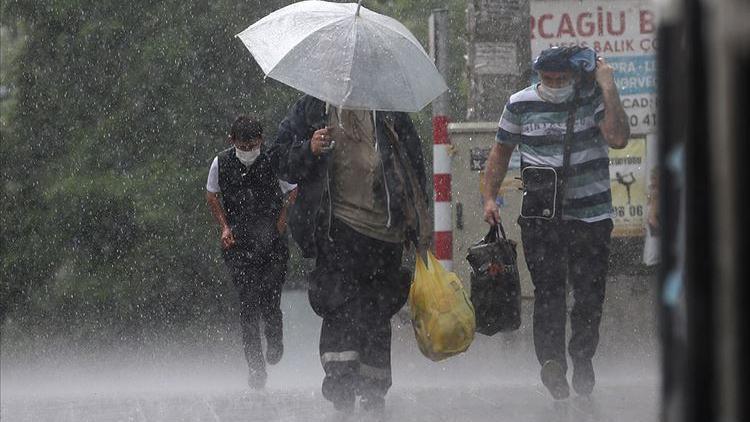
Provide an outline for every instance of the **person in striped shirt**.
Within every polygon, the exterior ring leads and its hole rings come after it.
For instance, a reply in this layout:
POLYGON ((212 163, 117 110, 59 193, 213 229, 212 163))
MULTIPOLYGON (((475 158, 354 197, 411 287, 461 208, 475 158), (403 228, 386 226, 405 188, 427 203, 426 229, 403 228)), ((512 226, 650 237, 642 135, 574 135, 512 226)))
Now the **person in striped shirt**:
POLYGON ((535 289, 533 325, 535 352, 540 363, 542 381, 556 400, 569 397, 565 346, 566 308, 566 281, 571 283, 575 302, 571 312, 571 337, 567 348, 573 364, 572 386, 579 395, 590 395, 595 382, 592 360, 597 347, 608 266, 610 237, 613 225, 608 150, 624 148, 631 134, 613 77, 613 68, 591 50, 579 47, 558 47, 544 50, 533 64, 541 81, 510 96, 502 114, 494 145, 488 158, 485 175, 484 218, 490 224, 497 224, 500 220, 496 197, 506 173, 511 155, 516 148, 520 150, 524 196, 519 222, 526 261, 535 289))

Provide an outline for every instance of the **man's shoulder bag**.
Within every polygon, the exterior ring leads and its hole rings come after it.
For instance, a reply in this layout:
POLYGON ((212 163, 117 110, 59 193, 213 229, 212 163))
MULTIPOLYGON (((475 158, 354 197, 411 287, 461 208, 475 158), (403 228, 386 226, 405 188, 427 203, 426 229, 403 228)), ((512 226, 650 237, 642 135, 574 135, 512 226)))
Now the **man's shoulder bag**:
POLYGON ((570 104, 566 125, 566 130, 563 140, 563 164, 561 168, 535 165, 522 165, 521 176, 523 187, 523 196, 520 217, 527 219, 542 219, 551 220, 557 218, 562 218, 563 210, 563 202, 566 183, 569 176, 570 160, 576 113, 579 101, 579 93, 577 88, 574 97, 570 104))

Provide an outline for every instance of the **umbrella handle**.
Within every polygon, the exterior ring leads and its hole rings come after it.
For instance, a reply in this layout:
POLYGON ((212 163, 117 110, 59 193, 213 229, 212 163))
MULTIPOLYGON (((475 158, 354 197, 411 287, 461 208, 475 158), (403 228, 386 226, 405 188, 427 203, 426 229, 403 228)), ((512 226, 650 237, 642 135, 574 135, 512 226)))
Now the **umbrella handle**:
MULTIPOLYGON (((341 108, 339 107, 333 106, 334 111, 336 114, 337 120, 337 124, 336 124, 340 129, 344 129, 344 126, 341 119, 341 108)), ((330 119, 328 118, 330 111, 331 104, 327 102, 325 104, 325 113, 327 117, 327 122, 330 123, 330 119)))
POLYGON ((360 11, 362 0, 359 0, 358 3, 356 11, 355 16, 359 16, 360 15, 360 11))
POLYGON ((335 107, 336 114, 337 118, 337 126, 342 129, 344 129, 344 126, 341 118, 342 108, 340 107, 335 107))

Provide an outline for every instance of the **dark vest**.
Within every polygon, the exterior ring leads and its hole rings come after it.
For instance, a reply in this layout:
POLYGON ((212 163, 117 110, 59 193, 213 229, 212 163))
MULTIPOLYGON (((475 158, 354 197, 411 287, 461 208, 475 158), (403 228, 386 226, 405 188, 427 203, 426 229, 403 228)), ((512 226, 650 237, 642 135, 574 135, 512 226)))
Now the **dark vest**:
POLYGON ((236 157, 234 147, 221 152, 218 156, 219 172, 219 186, 221 190, 222 202, 228 222, 239 246, 268 251, 271 246, 278 241, 279 236, 276 226, 283 204, 283 195, 279 186, 279 182, 269 157, 263 148, 258 158, 248 168, 236 157))

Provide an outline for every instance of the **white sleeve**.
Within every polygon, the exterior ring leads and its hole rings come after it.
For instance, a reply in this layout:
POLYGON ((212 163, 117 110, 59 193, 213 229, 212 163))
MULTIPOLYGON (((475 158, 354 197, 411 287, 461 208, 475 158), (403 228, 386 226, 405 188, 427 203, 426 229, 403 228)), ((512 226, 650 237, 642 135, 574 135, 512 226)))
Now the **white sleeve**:
POLYGON ((214 158, 214 159, 211 165, 208 176, 206 187, 207 192, 217 193, 221 192, 219 184, 219 169, 218 156, 214 158))
POLYGON ((281 189, 283 194, 285 194, 291 191, 297 187, 297 185, 295 184, 291 184, 283 180, 279 179, 279 185, 281 189))

